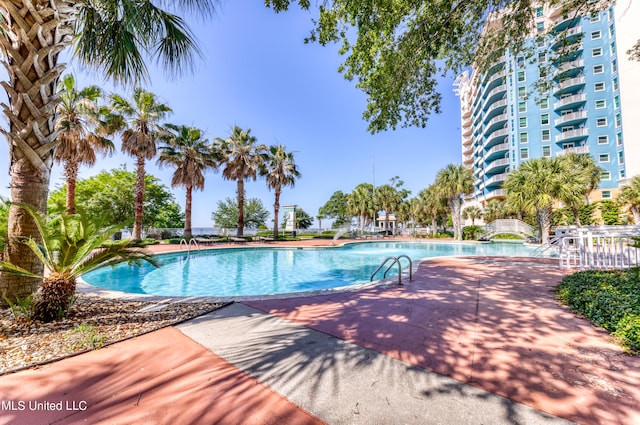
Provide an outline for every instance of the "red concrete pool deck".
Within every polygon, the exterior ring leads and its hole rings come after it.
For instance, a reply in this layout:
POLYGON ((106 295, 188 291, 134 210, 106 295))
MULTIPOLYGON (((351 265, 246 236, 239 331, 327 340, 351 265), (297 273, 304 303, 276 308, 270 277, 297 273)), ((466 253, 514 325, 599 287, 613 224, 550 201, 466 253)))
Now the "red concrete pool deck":
MULTIPOLYGON (((557 268, 557 261, 508 258, 436 259, 424 262, 416 269, 414 282, 402 286, 392 285, 311 297, 245 302, 249 306, 424 369, 432 371, 549 413, 583 424, 640 424, 640 358, 627 356, 605 333, 558 304, 554 297, 553 288, 566 272, 557 268)), ((227 424, 302 424, 323 423, 311 412, 307 412, 197 343, 175 328, 167 328, 93 352, 62 360, 39 368, 0 377, 0 424, 72 423, 227 424), (36 401, 61 402, 47 410, 30 410, 29 404, 36 401)))

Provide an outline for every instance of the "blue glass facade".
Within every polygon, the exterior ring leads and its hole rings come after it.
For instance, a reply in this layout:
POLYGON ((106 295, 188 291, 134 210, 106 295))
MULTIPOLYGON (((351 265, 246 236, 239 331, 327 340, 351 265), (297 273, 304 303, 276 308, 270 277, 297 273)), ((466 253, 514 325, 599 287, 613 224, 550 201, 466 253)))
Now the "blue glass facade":
POLYGON ((474 171, 475 183, 474 198, 482 202, 503 197, 502 185, 509 171, 515 169, 523 162, 533 158, 558 156, 568 152, 589 153, 604 170, 599 188, 591 195, 594 200, 612 198, 618 186, 618 181, 625 178, 625 164, 614 14, 613 9, 604 11, 592 16, 566 18, 557 10, 538 10, 535 29, 530 39, 527 54, 513 54, 508 51, 479 76, 474 69, 471 78, 466 72, 457 79, 457 92, 461 99, 463 164, 474 171), (543 80, 551 83, 542 91, 535 85, 543 80))

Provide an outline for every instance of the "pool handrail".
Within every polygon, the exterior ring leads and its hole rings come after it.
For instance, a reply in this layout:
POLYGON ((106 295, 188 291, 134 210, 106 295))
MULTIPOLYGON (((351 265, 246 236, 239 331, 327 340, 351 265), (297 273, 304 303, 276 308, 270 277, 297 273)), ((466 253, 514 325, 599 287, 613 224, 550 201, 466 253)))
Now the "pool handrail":
POLYGON ((383 275, 383 278, 386 278, 387 273, 396 263, 398 266, 398 284, 402 284, 402 268, 400 260, 401 258, 405 258, 409 260, 409 281, 412 282, 412 261, 410 257, 404 254, 396 257, 391 256, 386 258, 381 264, 374 272, 371 276, 370 281, 373 281, 374 276, 391 260, 392 260, 390 265, 388 266, 383 275))

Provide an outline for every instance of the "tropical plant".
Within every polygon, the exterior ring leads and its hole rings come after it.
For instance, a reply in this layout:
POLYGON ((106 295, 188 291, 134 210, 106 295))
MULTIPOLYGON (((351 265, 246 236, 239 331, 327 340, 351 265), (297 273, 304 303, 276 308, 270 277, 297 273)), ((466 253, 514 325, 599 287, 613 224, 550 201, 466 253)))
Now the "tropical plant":
POLYGON ((285 145, 269 146, 265 156, 265 160, 262 165, 261 173, 266 179, 267 186, 275 191, 274 212, 274 223, 273 227, 274 237, 278 238, 278 222, 280 203, 280 196, 283 187, 288 186, 293 187, 296 181, 301 175, 295 163, 293 153, 286 151, 285 145))
POLYGON ((128 154, 136 159, 136 187, 135 214, 132 237, 136 241, 141 241, 142 234, 145 182, 145 163, 156 156, 157 149, 156 142, 165 132, 160 123, 172 110, 158 99, 155 94, 135 87, 131 102, 120 95, 114 94, 110 96, 113 112, 121 116, 124 128, 121 135, 122 143, 121 148, 124 153, 128 154))
POLYGON ((192 189, 204 189, 205 181, 204 173, 209 169, 218 169, 218 157, 214 149, 208 144, 208 140, 202 138, 202 133, 200 129, 192 127, 167 124, 161 138, 160 153, 158 161, 160 165, 170 165, 176 168, 173 174, 171 183, 172 187, 182 186, 186 189, 184 237, 188 238, 192 236, 191 218, 192 214, 192 189))
POLYGON ((217 148, 220 155, 220 164, 224 165, 223 174, 223 178, 229 180, 233 180, 237 182, 237 199, 238 211, 237 236, 242 238, 245 225, 244 209, 245 193, 244 181, 250 179, 256 180, 258 172, 264 162, 266 150, 266 146, 262 144, 257 144, 257 138, 250 134, 251 129, 243 130, 239 126, 234 126, 229 137, 226 139, 216 138, 217 148))
POLYGON ((478 207, 473 205, 463 209, 462 214, 462 218, 466 220, 470 218, 472 222, 472 226, 475 226, 475 220, 478 219, 482 218, 483 214, 482 210, 478 207))
POLYGON ((385 218, 384 223, 385 235, 388 235, 389 227, 389 217, 399 206, 402 201, 401 194, 397 191, 395 187, 389 184, 387 184, 376 187, 374 191, 374 201, 377 206, 385 212, 385 218))
POLYGON ((598 166, 592 156, 588 154, 583 154, 569 153, 560 157, 560 160, 566 168, 567 178, 563 186, 563 190, 560 196, 560 200, 571 209, 574 217, 574 221, 577 226, 582 226, 579 213, 579 208, 587 202, 589 198, 589 194, 598 187, 602 174, 605 170, 598 166))
POLYGON ((450 210, 452 218, 454 230, 454 239, 458 240, 462 240, 461 214, 462 196, 473 192, 473 176, 470 170, 461 165, 450 164, 439 172, 436 177, 435 185, 437 194, 442 198, 447 200, 447 204, 450 210))
POLYGON ((633 215, 634 222, 636 225, 640 224, 640 176, 634 176, 628 184, 622 187, 620 192, 618 196, 618 201, 623 205, 628 206, 630 210, 633 215))
POLYGON ((4 273, 23 275, 41 279, 42 283, 34 297, 31 306, 33 320, 50 321, 67 315, 75 294, 77 276, 94 270, 124 262, 139 262, 144 261, 157 265, 151 254, 146 251, 132 247, 131 241, 104 245, 120 227, 119 225, 103 227, 101 222, 92 221, 84 214, 65 214, 49 219, 27 204, 19 204, 33 219, 40 235, 39 242, 30 237, 21 241, 34 253, 44 266, 46 273, 37 274, 9 262, 0 261, 0 270, 4 273))
POLYGON ((444 210, 446 213, 446 200, 443 200, 438 194, 437 188, 434 183, 419 193, 418 197, 421 208, 420 209, 421 212, 420 217, 421 221, 429 220, 431 225, 431 234, 434 235, 438 233, 437 224, 437 220, 444 210))
POLYGON ((374 219, 378 208, 376 207, 375 203, 374 188, 372 184, 366 183, 362 183, 355 187, 352 193, 348 195, 347 204, 347 213, 357 217, 361 232, 374 219))
POLYGON ((567 168, 557 157, 550 159, 544 157, 527 161, 521 164, 519 168, 511 172, 503 185, 507 198, 507 203, 515 209, 521 210, 527 213, 531 212, 535 213, 537 223, 541 232, 541 241, 544 245, 548 241, 554 202, 561 198, 563 191, 567 191, 566 184, 569 177, 566 173, 567 168))
POLYGON ((611 200, 600 200, 599 203, 599 207, 601 214, 602 220, 605 225, 617 225, 622 224, 621 217, 621 213, 619 205, 615 202, 611 200))
MULTIPOLYGON (((59 61, 62 52, 74 46, 77 59, 83 64, 103 72, 104 76, 125 84, 134 84, 147 78, 146 62, 149 58, 158 59, 164 69, 175 74, 183 65, 191 65, 195 54, 200 53, 189 29, 181 18, 162 9, 158 4, 167 5, 176 10, 186 10, 207 16, 213 11, 215 0, 184 0, 152 2, 135 2, 131 0, 59 1, 15 1, 0 3, 0 50, 3 64, 8 73, 9 81, 2 84, 9 99, 3 113, 7 116, 8 128, 0 130, 7 138, 10 146, 11 201, 32 205, 39 212, 45 212, 53 158, 60 129, 55 128, 55 110, 61 98, 56 94, 60 78, 67 66, 59 61)), ((9 236, 4 259, 36 274, 42 273, 42 264, 27 246, 19 242, 22 237, 38 237, 37 228, 31 216, 12 204, 9 216, 9 236)), ((11 300, 33 293, 41 282, 37 279, 3 273, 0 280, 0 290, 11 300)))
POLYGON ((95 85, 84 88, 78 91, 75 86, 75 80, 72 74, 67 74, 62 80, 60 85, 61 93, 61 101, 56 110, 58 118, 56 125, 56 129, 60 130, 58 137, 59 144, 55 151, 54 157, 55 161, 63 163, 67 189, 66 212, 70 214, 75 214, 75 188, 80 164, 93 165, 96 161, 96 152, 104 154, 111 154, 115 149, 113 142, 105 137, 107 130, 104 123, 99 120, 107 112, 97 103, 102 95, 101 89, 95 85))
POLYGON ((492 199, 486 203, 484 208, 483 215, 485 222, 488 223, 497 219, 503 219, 508 217, 507 207, 504 200, 492 199))

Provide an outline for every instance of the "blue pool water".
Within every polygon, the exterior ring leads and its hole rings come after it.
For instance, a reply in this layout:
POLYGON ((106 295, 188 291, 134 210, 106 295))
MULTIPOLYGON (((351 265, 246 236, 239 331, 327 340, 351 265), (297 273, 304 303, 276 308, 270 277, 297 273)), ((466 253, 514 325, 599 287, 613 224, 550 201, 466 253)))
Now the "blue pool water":
MULTIPOLYGON (((349 244, 342 247, 320 248, 253 248, 217 249, 192 253, 187 261, 186 252, 160 255, 161 267, 157 268, 147 265, 138 267, 125 264, 99 270, 83 276, 84 281, 97 287, 126 292, 170 296, 237 296, 279 294, 333 288, 368 282, 371 275, 385 258, 390 256, 407 255, 414 261, 430 257, 461 255, 483 255, 524 256, 531 255, 532 249, 521 244, 505 243, 475 244, 454 243, 378 242, 349 244)), ((388 277, 397 272, 397 266, 388 272, 388 277)), ((408 263, 402 259, 403 269, 408 263)), ((380 272, 375 279, 383 277, 380 272)))

